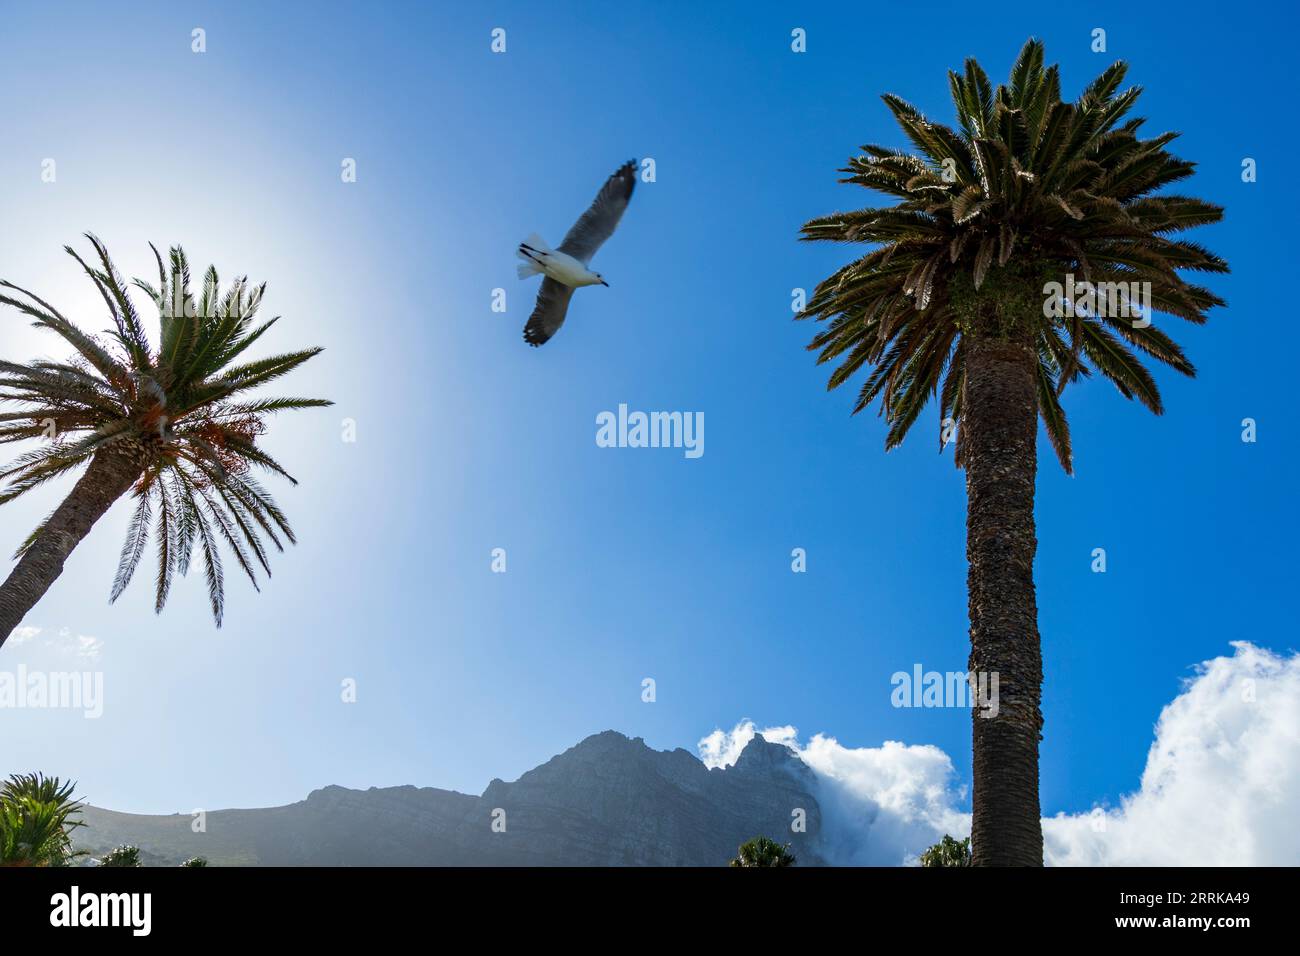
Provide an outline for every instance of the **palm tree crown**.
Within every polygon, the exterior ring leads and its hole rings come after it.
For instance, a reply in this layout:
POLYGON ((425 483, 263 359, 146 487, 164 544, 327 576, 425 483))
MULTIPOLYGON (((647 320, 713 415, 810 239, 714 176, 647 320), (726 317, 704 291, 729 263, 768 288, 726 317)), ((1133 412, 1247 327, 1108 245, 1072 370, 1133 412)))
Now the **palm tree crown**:
POLYGON ((795 865, 796 857, 789 853, 789 844, 779 844, 765 836, 758 836, 740 845, 736 855, 728 864, 732 867, 786 867, 795 865))
POLYGON ((71 832, 84 824, 80 819, 81 805, 73 796, 75 784, 37 773, 12 775, 0 785, 0 866, 68 866, 83 852, 71 850, 71 832))
POLYGON ((925 868, 942 867, 969 867, 971 863, 971 837, 958 841, 946 833, 938 843, 931 846, 920 855, 920 866, 925 868))
MULTIPOLYGON (((158 560, 155 607, 162 611, 175 573, 187 573, 195 547, 202 556, 211 610, 219 627, 223 615, 224 587, 221 541, 257 588, 256 565, 270 575, 266 540, 277 549, 296 539, 283 513, 252 473, 254 467, 295 480, 257 444, 268 416, 279 411, 329 405, 327 400, 285 397, 251 399, 246 393, 288 373, 322 351, 315 348, 239 363, 235 361, 276 322, 275 318, 253 325, 266 287, 239 278, 222 294, 216 268, 207 269, 197 300, 190 290, 190 264, 179 245, 169 251, 169 271, 157 249, 158 287, 138 278, 133 282, 159 307, 160 329, 157 345, 152 344, 103 243, 88 235, 95 254, 90 263, 67 247, 101 294, 114 323, 101 337, 85 333, 45 300, 7 281, 0 284, 22 298, 0 294, 0 301, 33 317, 35 326, 55 332, 76 350, 68 362, 36 361, 25 365, 0 360, 0 400, 18 408, 0 415, 0 442, 36 440, 42 444, 11 462, 0 474, 8 484, 0 493, 0 505, 105 454, 129 458, 135 507, 110 595, 115 601, 133 577, 153 528, 158 560)), ((19 558, 40 539, 44 523, 18 549, 19 558)))
POLYGON ((855 414, 879 398, 889 429, 885 447, 898 446, 931 396, 938 394, 940 419, 961 422, 965 335, 1023 340, 1038 356, 1038 410, 1063 468, 1072 471, 1071 440, 1059 397, 1065 386, 1095 370, 1159 415, 1163 408, 1155 381, 1134 349, 1189 376, 1195 371, 1177 344, 1153 325, 1133 319, 1132 283, 1149 283, 1149 307, 1200 324, 1220 297, 1179 277, 1177 270, 1227 272, 1226 263, 1198 245, 1169 236, 1222 218, 1222 208, 1196 198, 1152 193, 1191 174, 1194 166, 1165 150, 1177 132, 1140 139, 1141 118, 1127 118, 1142 89, 1121 89, 1127 65, 1117 62, 1096 78, 1073 104, 1061 101, 1058 66, 1044 68, 1042 43, 1031 39, 1023 48, 1006 84, 993 89, 979 64, 968 58, 963 75, 948 74, 960 131, 930 120, 896 95, 882 97, 918 154, 869 145, 842 170, 850 182, 900 199, 899 204, 816 218, 803 227, 803 240, 875 243, 878 247, 821 282, 800 318, 832 319, 810 344, 821 362, 839 361, 827 387, 836 388, 865 365, 873 366, 854 407, 855 414), (1047 285, 1068 275, 1091 284, 1098 294, 1077 304, 1048 301, 1047 285))

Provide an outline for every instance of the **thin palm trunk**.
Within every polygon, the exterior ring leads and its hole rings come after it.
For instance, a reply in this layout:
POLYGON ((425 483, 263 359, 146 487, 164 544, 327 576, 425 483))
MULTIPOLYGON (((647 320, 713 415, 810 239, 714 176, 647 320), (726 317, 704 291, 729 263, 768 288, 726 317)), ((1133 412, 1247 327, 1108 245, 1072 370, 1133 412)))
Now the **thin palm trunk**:
POLYGON ((119 497, 128 491, 139 474, 139 469, 129 456, 113 451, 101 451, 93 457, 86 471, 56 510, 0 588, 0 647, 62 572, 66 559, 99 519, 119 497))
POLYGON ((1040 708, 1042 669, 1033 572, 1036 543, 1034 515, 1037 415, 1037 356, 1027 344, 975 335, 968 338, 962 417, 962 449, 968 493, 967 544, 971 653, 968 667, 977 674, 998 676, 997 716, 986 717, 978 707, 973 712, 973 866, 1041 866, 1043 849, 1038 794, 1038 747, 1043 723, 1040 708))

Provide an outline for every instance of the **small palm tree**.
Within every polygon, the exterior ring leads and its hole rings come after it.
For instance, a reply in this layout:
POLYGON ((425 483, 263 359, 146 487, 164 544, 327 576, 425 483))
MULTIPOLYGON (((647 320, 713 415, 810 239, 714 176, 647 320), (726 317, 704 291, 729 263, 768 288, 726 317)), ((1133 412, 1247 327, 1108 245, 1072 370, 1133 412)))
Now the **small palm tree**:
POLYGON ((873 243, 874 248, 820 283, 801 317, 830 321, 809 343, 821 362, 838 362, 828 384, 833 389, 869 366, 854 413, 878 400, 889 427, 886 449, 900 444, 931 397, 938 401, 940 449, 956 430, 955 459, 966 472, 970 671, 1000 676, 999 710, 991 719, 973 707, 973 853, 975 865, 1043 865, 1037 772, 1042 668, 1033 571, 1036 543, 1034 504, 1038 418, 1064 470, 1072 471, 1071 439, 1060 397, 1066 386, 1096 372, 1158 415, 1164 409, 1157 386, 1141 355, 1191 377, 1195 370, 1180 348, 1146 313, 1161 312, 1199 324, 1222 299, 1178 272, 1226 273, 1223 260, 1174 234, 1221 219, 1222 208, 1190 196, 1154 193, 1191 175, 1195 166, 1165 149, 1177 133, 1141 138, 1142 118, 1129 118, 1141 88, 1121 89, 1127 66, 1116 62, 1087 86, 1076 102, 1062 102, 1057 66, 1044 67, 1044 46, 1032 39, 1022 49, 1007 83, 994 88, 975 59, 948 77, 960 130, 933 121, 893 94, 883 98, 916 153, 869 145, 847 164, 845 181, 896 198, 898 204, 815 218, 803 226, 804 240, 873 243))
POLYGON ((82 805, 72 797, 75 783, 63 783, 57 777, 47 778, 40 774, 13 775, 0 786, 0 866, 67 866, 83 852, 71 849, 71 832, 77 827, 85 825, 78 819, 82 805))
POLYGON ((796 857, 788 852, 789 844, 781 845, 765 836, 758 836, 740 845, 737 856, 728 863, 732 867, 787 867, 796 864, 796 857))
POLYGON ((256 565, 269 575, 267 539, 277 550, 296 539, 282 511, 250 471, 256 467, 296 481, 257 443, 268 417, 276 412, 330 405, 327 400, 289 397, 249 398, 248 392, 283 376, 322 351, 316 348, 236 362, 278 319, 253 324, 266 288, 239 278, 222 294, 215 267, 208 268, 197 301, 190 290, 190 264, 180 246, 169 250, 170 275, 155 247, 159 286, 134 280, 159 309, 160 335, 153 345, 104 244, 88 235, 98 263, 93 266, 67 248, 101 294, 114 323, 102 338, 85 333, 45 300, 9 282, 0 285, 21 297, 0 294, 0 301, 35 319, 34 326, 54 332, 76 351, 70 362, 36 361, 26 365, 0 360, 0 400, 18 408, 0 415, 0 442, 40 441, 0 472, 0 505, 85 466, 70 494, 18 549, 16 567, 0 587, 0 645, 59 576, 70 553, 114 502, 128 493, 136 502, 109 600, 115 602, 132 578, 153 528, 157 550, 155 610, 164 607, 175 573, 186 574, 196 546, 202 556, 211 611, 219 627, 224 613, 223 541, 257 589, 256 565))
POLYGON ((934 844, 920 855, 920 865, 924 867, 967 867, 971 865, 970 837, 958 842, 949 835, 945 834, 939 843, 934 844))
POLYGON ((98 862, 99 867, 133 868, 142 866, 139 847, 132 845, 121 845, 107 852, 98 862))
POLYGON ((0 801, 14 800, 27 797, 43 802, 57 803, 61 805, 71 805, 76 803, 72 796, 75 790, 75 782, 63 782, 57 777, 46 777, 41 772, 22 774, 13 774, 0 785, 0 801))

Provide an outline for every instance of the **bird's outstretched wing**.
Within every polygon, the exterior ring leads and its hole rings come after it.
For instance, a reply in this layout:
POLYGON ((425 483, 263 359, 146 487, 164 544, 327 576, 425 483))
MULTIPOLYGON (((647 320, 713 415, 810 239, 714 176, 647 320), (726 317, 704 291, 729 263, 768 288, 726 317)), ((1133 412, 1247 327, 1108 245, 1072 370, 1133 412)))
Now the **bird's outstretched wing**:
POLYGON ((580 261, 585 265, 615 230, 630 200, 636 181, 636 161, 629 161, 611 175, 601 189, 593 203, 568 232, 558 249, 580 261))
POLYGON ((535 308, 526 325, 523 333, 524 339, 530 346, 537 347, 549 340, 561 326, 565 319, 569 302, 574 289, 547 276, 541 284, 535 308))

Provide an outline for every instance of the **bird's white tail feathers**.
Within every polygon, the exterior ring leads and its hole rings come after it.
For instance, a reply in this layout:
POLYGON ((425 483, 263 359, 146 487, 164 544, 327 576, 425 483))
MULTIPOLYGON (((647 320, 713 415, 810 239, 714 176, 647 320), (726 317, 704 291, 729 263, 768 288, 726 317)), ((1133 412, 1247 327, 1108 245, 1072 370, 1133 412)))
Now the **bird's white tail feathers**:
POLYGON ((538 234, 534 233, 529 235, 520 246, 517 252, 518 257, 524 261, 517 267, 517 275, 521 279, 544 272, 543 266, 538 262, 538 258, 552 251, 548 244, 538 234))

